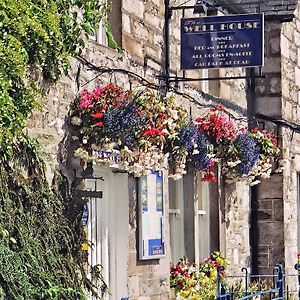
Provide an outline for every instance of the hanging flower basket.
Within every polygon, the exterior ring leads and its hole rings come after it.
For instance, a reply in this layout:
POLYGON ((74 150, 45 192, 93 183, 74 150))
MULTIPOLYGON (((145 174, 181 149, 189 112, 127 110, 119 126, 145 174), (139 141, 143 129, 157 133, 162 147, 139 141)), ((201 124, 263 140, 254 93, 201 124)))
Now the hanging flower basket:
POLYGON ((160 99, 154 94, 148 91, 138 92, 121 91, 118 87, 109 84, 103 87, 97 87, 94 91, 90 93, 86 90, 83 91, 78 99, 76 99, 75 106, 71 118, 71 123, 75 126, 79 127, 80 138, 83 142, 83 146, 76 151, 75 155, 88 161, 94 161, 95 163, 118 167, 136 176, 146 175, 153 170, 158 170, 167 169, 171 146, 176 138, 181 127, 186 122, 187 112, 175 104, 173 98, 160 99), (84 146, 86 143, 89 147, 84 146))
POLYGON ((84 89, 75 101, 71 116, 71 124, 76 128, 81 145, 74 154, 83 160, 124 170, 135 176, 142 176, 158 170, 169 169, 170 177, 177 179, 186 173, 186 165, 190 164, 196 170, 202 173, 202 181, 215 182, 216 178, 214 171, 216 163, 222 167, 222 173, 229 182, 244 180, 251 184, 256 182, 258 177, 266 177, 270 175, 272 163, 279 153, 279 149, 273 136, 265 131, 261 132, 256 129, 249 132, 245 128, 239 129, 226 112, 222 106, 218 105, 194 121, 188 118, 188 114, 182 107, 177 105, 172 97, 161 98, 147 90, 134 92, 130 91, 124 91, 112 84, 97 88, 90 92, 84 89))

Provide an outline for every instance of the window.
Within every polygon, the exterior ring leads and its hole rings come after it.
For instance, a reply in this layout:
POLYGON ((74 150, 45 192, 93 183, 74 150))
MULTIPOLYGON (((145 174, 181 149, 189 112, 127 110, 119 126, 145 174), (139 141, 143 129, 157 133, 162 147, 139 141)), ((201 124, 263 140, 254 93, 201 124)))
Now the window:
POLYGON ((103 278, 109 289, 109 293, 103 298, 106 300, 114 300, 128 297, 127 285, 128 249, 128 234, 129 212, 129 198, 125 196, 128 195, 128 178, 127 174, 122 174, 114 173, 110 170, 94 166, 94 173, 95 179, 86 179, 86 187, 88 191, 96 192, 95 196, 91 197, 87 203, 87 207, 88 211, 86 216, 88 244, 88 262, 90 267, 101 265, 103 278))
POLYGON ((189 171, 181 180, 175 181, 171 178, 169 181, 170 234, 172 262, 177 262, 182 256, 186 256, 192 261, 198 262, 209 255, 214 245, 212 241, 212 237, 215 238, 211 233, 211 226, 212 222, 210 215, 210 199, 211 201, 209 184, 201 182, 199 175, 189 171))
POLYGON ((121 1, 117 0, 103 0, 110 4, 111 10, 107 17, 108 21, 108 25, 105 20, 101 21, 99 25, 99 27, 96 31, 95 35, 90 37, 92 39, 96 41, 100 44, 114 48, 116 48, 116 46, 107 32, 109 30, 110 30, 114 40, 116 42, 117 46, 121 47, 122 39, 122 22, 121 5, 121 1))
POLYGON ((184 242, 184 212, 183 189, 183 179, 176 181, 170 178, 169 183, 169 211, 170 217, 169 215, 170 225, 170 234, 171 238, 170 240, 172 260, 173 262, 177 262, 181 257, 185 255, 184 242))
POLYGON ((210 252, 210 218, 209 195, 209 184, 201 182, 201 178, 197 173, 195 185, 196 187, 196 192, 194 200, 195 212, 195 220, 194 218, 195 226, 195 262, 198 263, 205 257, 209 256, 210 252))

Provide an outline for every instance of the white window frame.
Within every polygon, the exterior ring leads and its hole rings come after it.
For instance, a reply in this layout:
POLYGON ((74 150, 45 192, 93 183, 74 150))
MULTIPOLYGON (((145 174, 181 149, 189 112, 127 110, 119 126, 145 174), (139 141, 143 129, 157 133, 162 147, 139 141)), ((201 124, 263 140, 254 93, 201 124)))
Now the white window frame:
MULTIPOLYGON (((95 179, 85 179, 86 190, 91 191, 102 191, 102 198, 90 198, 87 204, 89 212, 88 223, 88 243, 90 246, 88 249, 88 261, 89 267, 97 265, 101 265, 104 282, 108 285, 109 293, 105 295, 104 300, 112 300, 126 298, 128 297, 128 290, 127 286, 128 276, 128 235, 129 213, 128 178, 127 174, 123 174, 113 173, 111 169, 98 167, 94 166, 94 173, 95 179), (114 188, 117 183, 118 189, 114 188), (104 181, 100 179, 102 177, 104 181)), ((91 280, 91 274, 88 275, 91 280)), ((91 297, 90 300, 95 300, 91 297)))
MULTIPOLYGON (((184 198, 183 191, 183 179, 176 180, 170 179, 172 182, 168 182, 174 185, 175 193, 175 202, 174 200, 175 208, 169 208, 170 237, 171 255, 173 262, 177 262, 185 253, 184 236, 184 205, 183 196, 184 198)), ((169 190, 169 199, 174 196, 170 194, 170 187, 169 190)), ((169 203, 170 206, 170 200, 169 203)))
MULTIPOLYGON (((210 239, 209 196, 209 184, 201 182, 199 175, 195 175, 193 184, 194 190, 189 192, 193 193, 190 198, 194 199, 194 210, 193 208, 194 216, 190 218, 185 216, 185 209, 184 211, 185 203, 184 196, 185 196, 183 180, 182 179, 172 182, 175 186, 175 195, 176 199, 172 204, 170 200, 169 205, 175 204, 175 208, 170 206, 169 212, 170 232, 170 240, 172 260, 174 262, 178 261, 178 259, 185 255, 187 247, 194 247, 194 252, 195 262, 198 263, 210 254, 210 239), (194 232, 189 234, 194 234, 194 245, 185 245, 185 232, 186 222, 193 222, 194 232), (205 228, 201 228, 201 224, 205 224, 205 228)), ((169 199, 174 196, 170 194, 170 188, 169 191, 169 199)))
POLYGON ((201 181, 201 177, 199 173, 195 177, 195 187, 194 209, 195 213, 194 220, 194 225, 195 231, 194 229, 195 245, 195 262, 200 263, 204 258, 209 256, 211 250, 210 247, 210 216, 209 209, 210 211, 209 202, 209 184, 201 181))

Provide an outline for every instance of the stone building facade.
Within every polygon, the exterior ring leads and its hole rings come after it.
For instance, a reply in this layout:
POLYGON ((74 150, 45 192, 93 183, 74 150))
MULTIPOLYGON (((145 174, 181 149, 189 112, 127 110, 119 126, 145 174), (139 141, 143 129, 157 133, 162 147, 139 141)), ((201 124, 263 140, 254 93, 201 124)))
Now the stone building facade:
MULTIPOLYGON (((202 81, 198 83, 173 85, 172 92, 176 100, 196 117, 206 111, 208 107, 221 103, 235 116, 247 123, 247 113, 251 123, 254 116, 268 129, 278 129, 284 150, 285 168, 282 174, 275 174, 255 188, 251 188, 243 183, 224 185, 221 190, 211 184, 208 188, 210 192, 210 216, 206 251, 195 254, 195 237, 190 235, 195 229, 192 223, 186 230, 182 254, 189 254, 193 260, 198 255, 202 259, 213 250, 221 250, 231 262, 228 272, 235 274, 240 272, 241 267, 251 268, 253 272, 269 273, 275 264, 284 262, 288 272, 292 273, 298 249, 299 182, 300 162, 299 150, 300 146, 299 124, 300 58, 298 47, 300 42, 300 11, 298 6, 295 12, 295 18, 291 17, 295 8, 291 2, 290 6, 282 7, 276 11, 287 18, 273 18, 266 6, 265 43, 265 65, 262 70, 266 77, 253 80, 246 79, 211 81, 202 81)), ((45 146, 53 158, 49 162, 49 177, 58 166, 72 183, 75 177, 80 177, 81 169, 80 161, 72 157, 73 151, 66 123, 70 105, 80 90, 84 88, 92 89, 98 85, 112 82, 127 89, 132 89, 148 85, 161 92, 162 82, 157 75, 163 75, 165 64, 165 50, 170 52, 170 71, 172 75, 179 75, 180 39, 180 20, 183 11, 174 10, 170 22, 170 47, 166 50, 164 41, 165 11, 165 0, 130 0, 116 1, 112 0, 113 9, 112 28, 124 51, 120 54, 105 45, 105 41, 89 40, 81 58, 72 58, 72 71, 50 89, 44 104, 45 110, 35 114, 28 128, 45 146)), ((123 212, 113 207, 116 222, 112 221, 107 233, 108 244, 114 253, 113 260, 106 264, 115 271, 106 270, 111 290, 110 299, 151 300, 170 299, 169 280, 169 263, 173 258, 169 211, 171 192, 166 175, 164 182, 164 233, 166 245, 166 254, 163 258, 143 261, 139 259, 138 192, 137 179, 123 174, 108 174, 107 178, 121 182, 124 199, 121 206, 126 216, 118 221, 118 215, 123 212)), ((247 69, 223 69, 204 72, 187 70, 186 75, 192 77, 225 77, 250 74, 247 69)), ((190 187, 190 192, 184 192, 187 217, 193 218, 193 208, 197 187, 186 178, 183 182, 183 186, 190 187)), ((233 6, 237 1, 219 1, 228 11, 251 8, 233 6)), ((116 201, 122 200, 123 195, 109 195, 116 201)), ((185 16, 193 15, 193 11, 185 10, 185 16)), ((107 189, 114 189, 114 185, 107 185, 107 189)), ((184 1, 175 1, 176 6, 184 1)))

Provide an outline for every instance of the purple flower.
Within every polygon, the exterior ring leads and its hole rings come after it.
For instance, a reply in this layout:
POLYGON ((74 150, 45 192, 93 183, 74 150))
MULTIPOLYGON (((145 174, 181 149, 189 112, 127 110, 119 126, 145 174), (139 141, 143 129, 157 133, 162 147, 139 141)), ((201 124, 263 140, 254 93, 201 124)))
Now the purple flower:
POLYGON ((238 158, 241 162, 236 166, 236 170, 239 175, 248 175, 251 171, 255 164, 259 158, 260 149, 255 138, 251 137, 248 134, 244 133, 239 135, 235 141, 238 152, 238 158))
POLYGON ((198 140, 198 134, 196 126, 192 123, 189 123, 180 128, 179 135, 179 145, 180 147, 184 147, 188 150, 190 150, 194 148, 194 144, 196 144, 198 140))
POLYGON ((196 169, 200 170, 207 171, 210 169, 211 165, 211 161, 208 155, 209 154, 208 149, 208 140, 205 134, 201 133, 197 135, 197 149, 196 149, 198 153, 193 155, 192 156, 192 161, 193 161, 196 168, 196 169))

